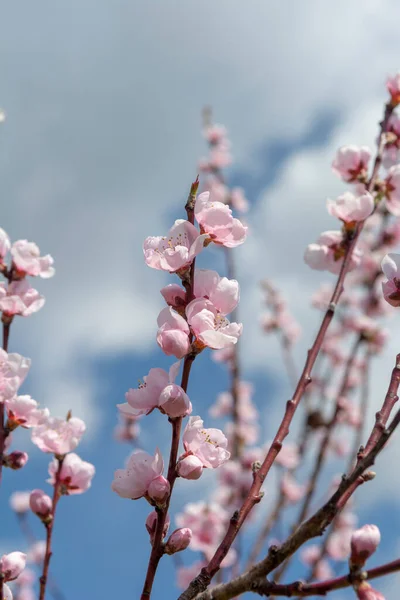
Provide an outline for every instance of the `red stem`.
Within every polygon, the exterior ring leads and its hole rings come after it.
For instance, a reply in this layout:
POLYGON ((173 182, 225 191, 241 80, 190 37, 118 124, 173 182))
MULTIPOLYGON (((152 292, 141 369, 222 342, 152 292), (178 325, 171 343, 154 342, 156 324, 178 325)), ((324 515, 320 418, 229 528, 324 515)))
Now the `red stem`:
POLYGON ((58 464, 58 468, 55 477, 55 481, 52 502, 51 520, 45 525, 46 529, 46 547, 42 574, 39 580, 40 586, 39 600, 44 600, 46 591, 50 562, 52 554, 52 538, 54 526, 56 510, 59 500, 61 496, 60 491, 61 483, 60 476, 64 457, 58 458, 57 456, 58 464))
MULTIPOLYGON (((308 353, 306 362, 292 399, 287 402, 284 415, 274 439, 260 468, 254 476, 254 480, 249 492, 239 511, 235 512, 230 521, 227 532, 207 566, 203 568, 198 576, 192 581, 187 589, 180 595, 179 600, 191 600, 200 592, 205 590, 213 577, 219 569, 222 561, 227 554, 245 520, 253 508, 261 499, 260 490, 263 483, 282 446, 284 440, 289 433, 290 425, 306 388, 311 381, 311 373, 324 339, 325 334, 333 318, 336 306, 342 294, 344 281, 347 274, 354 249, 364 225, 364 221, 357 223, 352 239, 349 241, 334 291, 314 343, 308 353)), ((368 192, 373 190, 382 160, 382 155, 385 142, 384 133, 386 129, 388 120, 393 111, 393 107, 389 102, 385 107, 384 117, 381 123, 377 153, 374 164, 371 177, 366 188, 368 192)))

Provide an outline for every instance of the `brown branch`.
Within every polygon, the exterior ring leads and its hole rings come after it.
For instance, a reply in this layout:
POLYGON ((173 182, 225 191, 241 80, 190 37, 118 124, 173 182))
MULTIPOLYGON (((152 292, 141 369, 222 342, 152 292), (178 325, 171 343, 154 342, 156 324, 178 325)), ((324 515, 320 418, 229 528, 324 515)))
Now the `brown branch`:
MULTIPOLYGON (((294 530, 303 522, 307 515, 316 488, 317 482, 321 473, 337 420, 340 410, 340 400, 345 393, 348 387, 348 383, 358 350, 363 342, 363 337, 359 334, 353 346, 350 351, 347 359, 342 381, 336 397, 335 407, 332 415, 326 425, 323 437, 320 443, 319 448, 313 469, 307 487, 307 492, 304 498, 299 515, 296 522, 293 527, 294 530)), ((275 577, 275 581, 278 583, 290 564, 290 560, 284 564, 275 577)))
POLYGON ((54 526, 57 505, 61 495, 60 491, 61 485, 61 480, 60 478, 64 457, 56 457, 58 464, 58 468, 55 477, 53 496, 52 501, 51 518, 48 523, 45 524, 46 530, 46 547, 44 560, 42 574, 39 580, 40 585, 39 600, 44 600, 46 591, 50 562, 52 554, 52 538, 54 526))
MULTIPOLYGON (((311 539, 323 534, 324 530, 330 525, 335 517, 344 506, 356 489, 365 482, 373 478, 373 474, 367 471, 374 463, 376 457, 381 451, 399 424, 400 420, 400 409, 395 415, 387 429, 380 430, 380 434, 374 446, 367 452, 359 456, 357 464, 349 476, 343 476, 342 481, 337 490, 325 504, 311 517, 299 526, 280 547, 271 546, 265 559, 240 576, 228 583, 214 588, 209 592, 200 593, 195 600, 227 600, 247 591, 254 590, 254 586, 258 586, 258 581, 264 578, 279 566, 305 543, 311 539)), ((400 374, 399 355, 396 359, 396 365, 393 370, 386 398, 398 389, 400 382, 400 374)), ((376 432, 377 424, 372 431, 376 432)))
MULTIPOLYGON (((144 584, 141 596, 141 600, 150 600, 152 589, 159 562, 164 553, 163 534, 170 503, 174 486, 177 476, 176 467, 178 455, 182 421, 182 417, 168 418, 172 426, 172 436, 169 460, 167 479, 170 485, 170 493, 163 508, 156 508, 157 518, 157 523, 144 584)), ((187 214, 187 220, 193 224, 194 222, 194 210, 199 181, 197 177, 194 183, 192 183, 188 198, 185 207, 187 214)), ((182 389, 187 392, 191 367, 196 356, 195 352, 191 352, 185 356, 184 361, 181 382, 182 389)), ((186 291, 186 302, 189 303, 193 298, 195 263, 194 259, 190 267, 189 278, 183 281, 186 291)), ((193 338, 190 334, 190 342, 193 338)))
MULTIPOLYGON (((344 289, 343 285, 350 263, 353 252, 364 225, 364 221, 357 223, 352 237, 348 243, 339 274, 330 302, 313 345, 309 351, 306 362, 292 399, 287 402, 285 413, 274 439, 260 468, 254 476, 254 480, 247 497, 240 508, 230 520, 227 532, 207 566, 202 569, 200 573, 180 596, 179 600, 190 600, 207 588, 213 577, 219 569, 222 561, 227 554, 245 520, 254 506, 261 499, 260 492, 263 483, 282 446, 284 440, 289 433, 290 425, 306 388, 311 381, 311 373, 324 339, 325 334, 333 318, 336 306, 344 289)), ((370 193, 374 188, 375 183, 382 161, 382 155, 385 143, 384 133, 393 110, 391 103, 385 105, 384 117, 380 125, 378 148, 371 176, 366 188, 370 193)))

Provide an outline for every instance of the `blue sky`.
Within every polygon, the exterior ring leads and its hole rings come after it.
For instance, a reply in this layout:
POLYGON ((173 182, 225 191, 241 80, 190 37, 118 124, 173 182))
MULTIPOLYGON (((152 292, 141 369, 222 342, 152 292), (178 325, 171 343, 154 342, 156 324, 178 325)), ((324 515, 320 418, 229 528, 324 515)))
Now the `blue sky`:
MULTIPOLYGON (((56 278, 37 284, 48 300, 43 311, 31 319, 17 321, 11 332, 11 349, 32 357, 32 369, 24 390, 60 416, 70 408, 88 422, 88 432, 79 452, 96 465, 97 474, 89 494, 61 500, 55 535, 54 572, 68 599, 138 598, 150 547, 143 523, 149 509, 144 501, 132 502, 120 499, 109 490, 114 469, 121 467, 129 450, 112 439, 117 402, 153 366, 169 366, 155 342, 156 317, 162 305, 159 290, 168 278, 144 266, 141 246, 145 236, 165 233, 176 218, 181 218, 188 187, 196 174, 198 158, 207 152, 200 130, 202 106, 212 105, 216 120, 228 126, 236 163, 229 175, 230 182, 244 187, 252 205, 249 241, 236 252, 242 289, 240 312, 245 326, 242 347, 245 377, 254 382, 266 440, 270 438, 289 392, 276 340, 263 338, 257 326, 263 303, 257 282, 269 276, 280 286, 305 330, 295 355, 300 366, 320 319, 307 300, 322 276, 309 271, 301 261, 304 247, 326 229, 335 227, 325 211, 325 199, 344 189, 329 171, 335 148, 344 143, 373 144, 381 114, 386 76, 400 68, 399 7, 397 0, 339 0, 332 5, 315 0, 248 0, 195 1, 77 0, 64 4, 48 0, 12 3, 0 0, 0 105, 8 116, 0 131, 1 226, 13 237, 33 240, 56 258, 56 278)), ((385 532, 380 558, 397 558, 400 548, 393 523, 397 523, 400 487, 384 464, 368 494, 360 494, 360 522, 376 522, 385 532)), ((2 519, 0 546, 7 552, 22 546, 7 499, 12 490, 46 486, 47 458, 31 447, 27 434, 21 444, 33 449, 25 471, 6 474, 0 500, 2 519)), ((195 364, 189 390, 196 413, 207 418, 207 408, 226 385, 226 374, 203 353, 195 364)), ((391 321, 393 336, 387 350, 376 363, 373 384, 374 407, 378 406, 393 361, 400 324, 396 318, 391 321)), ((152 414, 144 424, 141 446, 152 452, 156 441, 165 450, 168 433, 161 415, 152 414)), ((163 559, 153 598, 177 598, 171 559, 163 559)), ((212 479, 183 485, 174 507, 212 488, 212 479)), ((204 264, 223 270, 218 252, 210 250, 204 264)), ((393 581, 380 585, 389 600, 397 598, 393 581)), ((385 464, 400 458, 393 443, 385 464)), ((340 591, 334 600, 347 598, 340 591)), ((273 501, 272 489, 265 503, 273 501)))

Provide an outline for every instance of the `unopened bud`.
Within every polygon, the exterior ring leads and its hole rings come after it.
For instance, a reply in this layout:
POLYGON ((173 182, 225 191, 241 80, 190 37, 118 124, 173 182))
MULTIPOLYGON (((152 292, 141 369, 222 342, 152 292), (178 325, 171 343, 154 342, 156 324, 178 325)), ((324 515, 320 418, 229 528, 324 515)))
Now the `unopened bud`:
POLYGON ((201 476, 203 469, 203 465, 199 458, 193 455, 189 455, 179 461, 177 467, 178 475, 183 478, 193 480, 197 479, 201 476))
POLYGON ((159 506, 163 506, 168 497, 170 493, 170 485, 166 478, 161 475, 152 480, 148 488, 148 494, 151 499, 159 506))
POLYGON ((5 581, 11 581, 17 578, 21 573, 24 569, 26 564, 26 554, 16 551, 9 554, 3 555, 0 559, 0 571, 5 581))
POLYGON ((170 555, 180 551, 185 550, 189 546, 192 536, 192 531, 188 528, 182 528, 174 531, 169 538, 166 544, 165 548, 165 552, 170 555))
POLYGON ((358 587, 356 591, 358 600, 385 600, 385 597, 381 593, 374 589, 366 582, 362 582, 358 587))
POLYGON ((39 489, 36 489, 31 492, 30 499, 30 507, 33 513, 40 517, 43 520, 47 519, 51 513, 52 507, 52 501, 50 497, 43 491, 39 489))
POLYGON ((3 456, 3 465, 12 469, 17 470, 23 468, 27 462, 29 457, 26 452, 19 451, 15 451, 7 455, 3 456))
POLYGON ((349 563, 351 567, 362 567, 366 561, 376 550, 380 542, 381 538, 380 532, 378 527, 374 525, 365 525, 354 532, 351 538, 351 553, 349 563))
MULTIPOLYGON (((147 517, 145 525, 150 537, 151 544, 153 544, 154 538, 156 531, 157 526, 158 518, 156 511, 152 511, 147 517)), ((162 538, 165 538, 168 532, 169 527, 170 523, 170 518, 168 514, 167 514, 164 525, 162 538)))

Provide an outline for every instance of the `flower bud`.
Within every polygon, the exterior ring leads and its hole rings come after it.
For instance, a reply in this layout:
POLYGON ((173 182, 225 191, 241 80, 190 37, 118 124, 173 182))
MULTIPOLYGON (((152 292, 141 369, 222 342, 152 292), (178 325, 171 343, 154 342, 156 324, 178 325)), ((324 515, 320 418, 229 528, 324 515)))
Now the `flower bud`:
POLYGON ((184 458, 178 462, 177 468, 178 474, 181 478, 196 480, 202 475, 203 465, 199 458, 193 455, 189 455, 184 458))
POLYGON ((17 470, 23 468, 27 462, 29 457, 26 452, 19 451, 15 451, 3 457, 3 465, 12 469, 17 470))
POLYGON ((152 480, 148 488, 148 494, 151 499, 155 501, 158 506, 163 506, 168 497, 170 493, 170 484, 164 476, 160 475, 152 480))
POLYGON ((187 528, 182 528, 174 531, 169 538, 166 544, 165 548, 165 552, 170 555, 175 553, 186 549, 189 545, 192 537, 192 533, 191 529, 187 528))
POLYGON ((374 525, 365 525, 354 532, 351 538, 351 553, 349 562, 352 567, 362 567, 366 561, 376 550, 380 542, 381 538, 380 532, 378 527, 374 525))
MULTIPOLYGON (((150 543, 153 544, 155 534, 157 526, 158 518, 156 511, 152 511, 147 517, 145 525, 150 537, 150 543)), ((168 514, 167 514, 163 530, 163 539, 167 535, 170 524, 170 518, 168 514)))
POLYGON ((16 579, 21 573, 24 569, 26 564, 26 554, 16 551, 9 554, 3 555, 0 559, 0 573, 2 574, 5 581, 10 581, 16 579))
POLYGON ((40 517, 42 520, 47 518, 50 514, 52 509, 52 501, 50 497, 43 491, 39 489, 36 489, 31 492, 30 499, 30 507, 33 513, 40 517))
POLYGON ((385 600, 385 597, 381 593, 374 589, 366 582, 362 582, 359 586, 356 591, 358 600, 385 600))
POLYGON ((159 401, 160 409, 170 417, 174 418, 179 417, 184 417, 188 415, 192 412, 192 405, 189 398, 182 388, 175 384, 170 384, 163 389, 160 395, 159 401))

